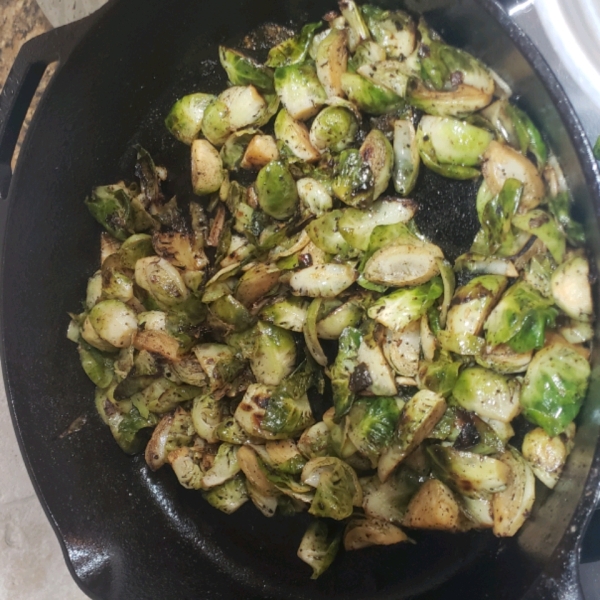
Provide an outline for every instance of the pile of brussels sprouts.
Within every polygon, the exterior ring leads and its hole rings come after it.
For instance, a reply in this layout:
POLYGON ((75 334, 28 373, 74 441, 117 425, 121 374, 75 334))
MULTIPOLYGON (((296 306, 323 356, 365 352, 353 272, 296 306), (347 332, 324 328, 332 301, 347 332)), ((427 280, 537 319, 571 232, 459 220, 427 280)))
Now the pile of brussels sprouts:
POLYGON ((447 45, 426 23, 405 13, 341 0, 338 9, 272 47, 264 64, 236 50, 222 46, 218 55, 232 85, 217 96, 195 92, 178 100, 165 120, 173 136, 191 147, 191 182, 195 197, 183 208, 163 194, 161 183, 169 176, 139 147, 135 183, 96 187, 85 203, 103 227, 101 267, 89 280, 84 313, 73 315, 68 334, 77 345, 84 370, 96 386, 96 408, 122 449, 130 454, 142 450, 152 471, 169 464, 183 487, 196 490, 213 506, 230 514, 249 500, 267 517, 307 511, 314 517, 297 551, 318 577, 332 562, 342 540, 346 550, 411 541, 401 527, 455 531, 491 528, 496 536, 513 536, 528 516, 535 498, 535 476, 550 488, 556 484, 573 443, 576 417, 587 390, 593 309, 582 227, 570 218, 571 197, 560 168, 531 119, 510 100, 510 89, 496 74, 467 52, 447 45), (451 179, 481 179, 475 208, 481 225, 469 252, 450 264, 438 246, 420 234, 412 218, 419 207, 409 198, 424 168, 451 179))

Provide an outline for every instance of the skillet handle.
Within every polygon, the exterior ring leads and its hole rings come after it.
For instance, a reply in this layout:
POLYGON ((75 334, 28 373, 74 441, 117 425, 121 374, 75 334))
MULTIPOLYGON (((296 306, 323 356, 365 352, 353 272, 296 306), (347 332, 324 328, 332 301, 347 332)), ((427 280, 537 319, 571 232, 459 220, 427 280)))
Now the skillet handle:
POLYGON ((85 19, 57 28, 30 40, 22 46, 13 65, 0 95, 0 200, 7 198, 12 176, 11 162, 21 129, 31 102, 43 75, 49 65, 54 62, 64 62, 75 46, 97 18, 98 13, 94 13, 85 19))

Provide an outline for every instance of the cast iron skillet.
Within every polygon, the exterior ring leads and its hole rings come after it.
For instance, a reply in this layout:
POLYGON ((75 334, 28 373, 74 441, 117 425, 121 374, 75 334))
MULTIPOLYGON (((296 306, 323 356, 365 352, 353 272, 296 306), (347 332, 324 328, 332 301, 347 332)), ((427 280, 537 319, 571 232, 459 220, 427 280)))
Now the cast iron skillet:
MULTIPOLYGON (((133 177, 134 143, 141 143, 170 171, 172 189, 183 200, 190 195, 186 147, 171 139, 162 126, 162 118, 176 97, 192 91, 219 91, 226 82, 215 62, 216 44, 233 40, 267 20, 282 23, 320 18, 334 3, 312 0, 203 0, 113 0, 103 11, 74 26, 58 29, 27 44, 19 56, 0 99, 0 190, 9 197, 0 203, 3 234, 1 324, 4 377, 18 439, 33 482, 62 545, 69 568, 82 589, 94 599, 274 599, 278 600, 442 598, 581 598, 576 569, 581 538, 594 507, 598 485, 600 397, 596 376, 580 418, 576 445, 560 483, 551 495, 540 489, 533 515, 514 540, 496 540, 489 532, 454 535, 414 533, 419 544, 342 553, 332 568, 316 582, 309 580, 310 569, 294 556, 305 525, 302 519, 264 518, 249 503, 231 517, 210 508, 197 493, 182 489, 167 469, 151 474, 141 457, 131 458, 121 452, 93 409, 93 388, 80 367, 74 346, 66 340, 67 311, 78 311, 88 277, 97 267, 99 229, 81 202, 92 186, 133 177), (12 180, 9 166, 20 124, 46 64, 57 59, 61 65, 35 115, 12 180), (60 437, 72 422, 83 415, 88 421, 79 432, 60 437)), ((588 143, 567 99, 543 59, 495 0, 408 0, 406 7, 422 11, 450 42, 473 51, 512 84, 523 106, 543 129, 563 165, 587 229, 592 264, 600 259, 600 232, 595 214, 600 205, 599 174, 588 143)), ((421 178, 415 197, 422 205, 418 223, 453 258, 470 244, 474 232, 473 183, 443 184, 431 173, 421 178)))

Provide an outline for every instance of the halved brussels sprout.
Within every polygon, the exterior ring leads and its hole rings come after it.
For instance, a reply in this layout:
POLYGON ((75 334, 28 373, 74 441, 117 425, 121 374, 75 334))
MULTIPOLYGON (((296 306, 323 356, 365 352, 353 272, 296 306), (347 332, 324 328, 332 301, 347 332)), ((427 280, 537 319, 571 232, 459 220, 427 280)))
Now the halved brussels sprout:
POLYGON ((179 447, 191 445, 193 437, 195 432, 190 414, 179 406, 174 413, 163 417, 155 429, 145 451, 145 459, 147 464, 153 471, 158 469, 166 463, 169 453, 179 447))
POLYGON ((316 579, 325 572, 332 563, 336 556, 341 542, 341 532, 332 531, 326 521, 315 519, 311 523, 305 533, 300 544, 297 554, 299 558, 313 569, 313 573, 310 579, 316 579))
POLYGON ((525 372, 532 358, 533 354, 532 350, 525 352, 516 352, 509 346, 505 344, 501 344, 496 346, 485 346, 480 355, 474 357, 478 364, 488 369, 504 374, 511 374, 525 372))
POLYGON ((223 387, 228 383, 232 382, 241 372, 245 366, 244 362, 237 357, 233 349, 225 344, 209 343, 197 344, 191 349, 205 372, 210 383, 211 390, 215 390, 223 387))
POLYGON ((364 334, 357 355, 357 366, 353 373, 351 381, 351 386, 355 387, 355 391, 381 396, 396 396, 397 390, 393 372, 389 365, 375 336, 376 325, 373 321, 363 324, 364 334))
POLYGON ((273 91, 273 74, 272 70, 237 51, 220 45, 219 50, 220 62, 233 86, 243 86, 254 85, 257 89, 267 92, 273 91))
POLYGON ((416 42, 416 27, 414 22, 408 14, 399 10, 392 11, 382 9, 373 5, 368 4, 361 7, 368 27, 375 40, 385 49, 388 56, 402 60, 409 56, 415 48, 416 42))
POLYGON ((491 94, 475 87, 463 84, 459 84, 453 89, 449 91, 442 91, 432 90, 418 81, 414 81, 407 91, 407 100, 410 105, 431 115, 464 118, 485 107, 489 104, 492 98, 491 94))
POLYGON ((436 479, 428 479, 411 499, 402 524, 407 527, 419 529, 427 529, 456 532, 463 528, 461 521, 461 513, 459 505, 450 489, 440 481, 436 479))
POLYGON ((209 443, 217 443, 219 439, 216 434, 216 429, 221 422, 223 417, 224 408, 221 401, 211 394, 206 394, 194 398, 191 414, 194 428, 198 435, 209 443))
POLYGON ((299 333, 302 332, 306 318, 308 307, 308 302, 302 298, 295 297, 291 296, 277 301, 263 308, 260 313, 260 318, 264 321, 271 323, 281 328, 299 333))
POLYGON ((495 493, 492 498, 492 506, 494 522, 493 531, 496 536, 502 537, 513 536, 520 528, 531 512, 535 498, 535 478, 531 469, 518 451, 511 447, 499 458, 509 470, 509 479, 505 490, 495 493))
POLYGON ((370 168, 373 174, 374 181, 373 190, 373 200, 375 200, 387 189, 391 174, 394 161, 394 154, 393 149, 389 141, 381 131, 377 129, 372 129, 367 136, 360 148, 360 154, 362 159, 370 168))
POLYGON ((165 120, 165 125, 172 135, 182 142, 191 145, 201 131, 204 112, 207 107, 216 97, 212 94, 198 93, 194 93, 183 97, 176 102, 171 109, 165 120))
POLYGON ((235 294, 236 298, 245 306, 249 307, 268 294, 278 283, 281 272, 274 266, 262 263, 258 263, 243 274, 238 283, 235 294))
POLYGON ((523 383, 520 400, 524 416, 531 422, 542 427, 550 436, 556 436, 563 432, 578 413, 586 393, 590 371, 589 362, 571 346, 565 343, 555 342, 536 353, 529 365, 523 383))
POLYGON ((327 150, 334 152, 340 152, 354 143, 355 137, 358 130, 358 122, 356 117, 352 111, 343 106, 328 106, 319 112, 311 124, 310 133, 310 141, 313 147, 317 149, 321 153, 327 150))
POLYGON ((119 240, 125 240, 132 232, 132 222, 131 195, 130 191, 123 182, 114 185, 100 186, 93 189, 90 197, 86 198, 85 204, 92 215, 98 222, 103 227, 113 236, 119 240))
POLYGON ((536 236, 545 244, 553 258, 557 263, 561 263, 564 257, 566 249, 566 239, 564 234, 557 223, 551 215, 540 209, 534 209, 524 214, 516 215, 512 220, 512 224, 519 229, 536 236))
POLYGON ((353 249, 339 230, 339 222, 344 213, 340 210, 333 210, 318 218, 313 221, 306 226, 305 230, 312 241, 315 245, 328 254, 346 256, 352 253, 353 249))
POLYGON ((286 149, 296 157, 306 162, 312 162, 318 160, 320 156, 319 151, 312 144, 308 129, 302 122, 293 118, 287 110, 283 109, 278 112, 275 122, 275 137, 284 144, 286 149))
POLYGON ((249 142, 245 150, 240 163, 240 167, 244 169, 259 169, 265 166, 271 161, 275 161, 279 159, 279 151, 275 140, 271 135, 255 134, 249 142))
POLYGON ((393 183, 396 192, 403 196, 407 196, 413 189, 416 183, 418 177, 420 165, 420 157, 418 144, 414 126, 410 120, 399 119, 394 122, 394 137, 393 148, 394 154, 393 183))
POLYGON ((593 312, 593 306, 589 276, 589 263, 583 256, 576 255, 562 263, 551 275, 551 288, 552 296, 557 305, 568 315, 574 319, 585 321, 589 321, 593 312))
POLYGON ((333 404, 335 408, 335 416, 337 420, 349 412, 356 395, 353 383, 355 378, 354 374, 357 363, 358 351, 362 341, 362 335, 360 331, 352 327, 348 327, 342 331, 339 341, 339 348, 333 365, 330 370, 330 374, 333 396, 333 404))
POLYGON ((313 298, 326 297, 333 297, 338 295, 353 284, 356 279, 358 274, 354 268, 347 264, 328 263, 326 264, 316 265, 302 269, 294 273, 290 279, 289 284, 294 294, 301 296, 307 296, 313 298))
POLYGON ((446 409, 446 402, 442 396, 428 390, 419 390, 407 403, 402 414, 395 437, 390 444, 384 451, 379 459, 377 467, 379 479, 384 483, 396 467, 428 436, 444 413, 446 409))
POLYGON ((211 143, 206 140, 196 140, 192 141, 191 158, 192 187, 195 194, 200 196, 209 194, 218 191, 223 181, 225 174, 223 167, 223 163, 218 152, 211 143))
POLYGON ((135 271, 135 278, 137 285, 149 292, 154 299, 159 303, 167 307, 171 307, 181 303, 189 297, 190 293, 183 280, 180 273, 170 262, 163 258, 157 257, 148 257, 140 259, 136 262, 135 271))
POLYGON ((343 201, 346 204, 356 207, 364 207, 368 206, 373 202, 375 181, 374 175, 369 165, 362 157, 359 151, 355 149, 343 150, 337 160, 334 179, 332 183, 332 189, 336 197, 343 201))
POLYGON ((398 527, 386 521, 371 518, 361 517, 354 517, 346 526, 344 537, 344 546, 346 550, 354 550, 376 545, 392 545, 397 543, 410 541, 407 535, 398 527))
POLYGON ((240 508, 248 499, 248 494, 244 478, 239 474, 222 484, 202 493, 203 498, 212 506, 227 514, 231 514, 240 508))
POLYGON ((517 379, 509 379, 498 373, 479 367, 470 367, 461 372, 452 393, 454 400, 465 409, 475 412, 480 416, 498 420, 508 423, 519 414, 521 408, 519 402, 519 393, 520 387, 517 379))
POLYGON ((343 74, 346 70, 348 58, 347 37, 347 30, 332 28, 320 42, 318 46, 315 60, 318 78, 325 90, 328 97, 343 96, 342 83, 342 78, 343 74))
POLYGON ((251 369, 257 381, 269 385, 278 385, 293 372, 296 359, 296 347, 294 337, 289 331, 264 322, 258 321, 253 332, 253 350, 250 360, 251 369))
POLYGON ((350 51, 354 51, 362 41, 370 39, 370 33, 362 14, 361 8, 352 0, 341 0, 338 4, 342 15, 345 19, 349 27, 348 32, 348 44, 350 51))
POLYGON ((388 362, 397 374, 406 377, 416 377, 418 373, 421 345, 421 323, 416 319, 400 331, 396 331, 386 330, 382 345, 383 352, 388 362))
POLYGON ((469 252, 458 257, 455 262, 455 269, 458 271, 467 271, 476 275, 481 274, 495 275, 516 278, 519 274, 513 262, 509 259, 495 256, 486 256, 469 252))
POLYGON ((261 169, 257 177, 256 186, 258 197, 258 201, 262 210, 270 216, 279 220, 284 220, 289 218, 295 213, 298 203, 298 195, 295 182, 289 170, 282 161, 273 161, 261 169))
POLYGON ((522 450, 522 456, 527 461, 537 478, 550 488, 554 488, 560 477, 572 445, 572 439, 575 434, 575 424, 571 423, 562 435, 552 437, 541 428, 537 428, 528 432, 523 439, 522 450))
POLYGON ((205 473, 202 479, 202 485, 203 489, 210 489, 220 485, 233 478, 236 474, 240 472, 240 468, 237 458, 237 454, 239 447, 228 443, 222 443, 219 447, 212 465, 205 473))
POLYGON ((307 56, 315 35, 316 30, 320 28, 322 23, 309 23, 303 26, 300 32, 277 45, 273 47, 269 50, 266 66, 271 67, 280 67, 288 65, 303 63, 307 56))
POLYGON ((332 451, 329 428, 323 420, 304 430, 297 443, 299 450, 305 458, 310 459, 318 457, 331 455, 332 451))
POLYGON ((338 520, 342 520, 350 516, 353 511, 353 506, 362 506, 362 491, 355 472, 350 466, 339 458, 332 457, 312 458, 304 467, 301 478, 303 483, 307 484, 316 489, 314 498, 308 512, 318 517, 326 517, 338 520))
POLYGON ((280 98, 283 105, 293 119, 306 120, 317 114, 322 106, 326 103, 327 93, 319 81, 315 67, 309 63, 302 63, 276 68, 274 81, 276 91, 280 98))
POLYGON ((361 110, 369 114, 376 115, 380 115, 392 112, 404 106, 404 100, 390 89, 383 87, 372 82, 358 74, 346 72, 341 75, 341 82, 342 90, 349 100, 355 104, 361 110))
MULTIPOLYGON (((115 348, 122 348, 129 347, 133 342, 138 329, 137 317, 135 311, 129 306, 118 300, 104 300, 99 302, 92 308, 86 321, 90 324, 97 335, 111 346, 115 348)), ((84 328, 83 337, 92 345, 96 345, 86 339, 85 332, 85 323, 84 328)))
POLYGON ((361 321, 363 314, 362 300, 360 296, 355 296, 346 302, 335 308, 328 314, 316 322, 316 331, 319 338, 324 339, 338 339, 343 331, 347 327, 356 327, 361 321))
POLYGON ((403 288, 381 298, 371 305, 367 312, 368 316, 393 331, 401 331, 413 321, 420 319, 443 293, 443 287, 439 278, 433 278, 429 282, 419 286, 403 288))
POLYGON ((202 488, 201 481, 204 473, 202 464, 203 454, 198 448, 184 446, 171 451, 168 456, 168 461, 172 468, 179 482, 184 488, 198 490, 202 488))
POLYGON ((373 83, 377 85, 390 90, 403 99, 406 94, 409 78, 400 62, 396 60, 383 60, 378 62, 363 64, 357 67, 356 72, 373 83))
POLYGON ((331 209, 333 205, 331 195, 326 186, 322 183, 310 177, 300 179, 296 182, 298 194, 302 205, 302 211, 305 215, 305 211, 317 217, 321 216, 331 209))
POLYGON ((436 444, 428 447, 427 451, 433 459, 435 471, 439 478, 465 496, 477 497, 481 494, 489 494, 504 491, 510 483, 511 469, 502 461, 488 456, 484 456, 470 452, 460 451, 453 448, 436 444))

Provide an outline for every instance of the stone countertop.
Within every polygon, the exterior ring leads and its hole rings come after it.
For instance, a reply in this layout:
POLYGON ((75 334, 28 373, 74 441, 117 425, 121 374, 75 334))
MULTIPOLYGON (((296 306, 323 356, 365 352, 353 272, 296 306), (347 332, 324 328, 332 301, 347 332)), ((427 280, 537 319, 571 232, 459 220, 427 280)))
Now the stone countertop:
MULTIPOLYGON (((20 454, 10 417, 2 377, 0 372, 0 455, 3 459, 0 463, 0 600, 82 600, 88 597, 76 585, 67 568, 57 539, 34 491, 20 454)), ((29 39, 49 30, 52 26, 34 0, 0 0, 0 90, 22 44, 29 39)), ((51 74, 47 72, 34 100, 35 106, 51 74)), ((22 139, 33 110, 29 111, 21 136, 22 139)))

